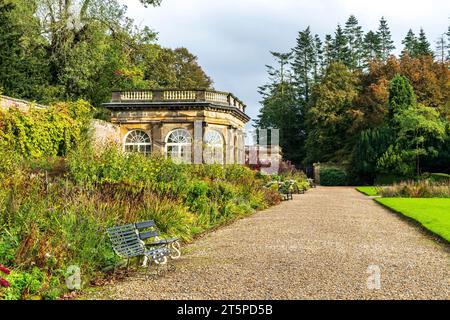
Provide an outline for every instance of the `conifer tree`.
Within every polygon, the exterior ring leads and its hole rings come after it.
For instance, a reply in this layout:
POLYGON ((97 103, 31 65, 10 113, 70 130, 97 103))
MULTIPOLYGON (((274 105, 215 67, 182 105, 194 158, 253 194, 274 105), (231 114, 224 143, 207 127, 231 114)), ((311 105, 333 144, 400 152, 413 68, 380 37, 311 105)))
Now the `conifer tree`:
POLYGON ((290 71, 288 67, 291 59, 292 53, 286 53, 270 52, 277 63, 277 67, 267 66, 269 78, 269 82, 259 88, 259 92, 262 96, 261 107, 260 112, 256 121, 256 127, 261 128, 276 128, 280 130, 280 145, 283 151, 283 156, 299 165, 305 156, 304 145, 305 138, 304 119, 303 111, 297 100, 297 89, 290 71))
POLYGON ((322 42, 319 36, 319 35, 316 34, 314 38, 315 50, 314 71, 314 82, 315 82, 319 81, 322 71, 324 68, 324 51, 322 42))
POLYGON ((345 25, 344 33, 348 41, 348 47, 350 56, 349 57, 349 66, 351 70, 353 70, 362 66, 363 54, 363 32, 362 28, 359 24, 357 18, 352 14, 348 19, 345 25))
POLYGON ((309 26, 304 31, 300 31, 297 38, 296 46, 293 50, 293 57, 292 68, 298 90, 298 98, 305 103, 307 103, 309 99, 311 87, 313 82, 314 71, 316 64, 316 46, 314 38, 312 35, 309 26))
POLYGON ((431 49, 431 46, 427 39, 426 35, 422 27, 420 30, 419 36, 417 40, 417 53, 416 51, 417 56, 432 55, 433 55, 433 53, 431 49))
POLYGON ((403 46, 404 44, 404 49, 403 49, 401 54, 402 56, 406 54, 407 54, 411 57, 416 57, 417 55, 417 51, 418 41, 412 29, 409 29, 409 30, 406 36, 402 42, 403 46))
POLYGON ((325 40, 323 48, 324 54, 324 67, 328 66, 335 58, 334 55, 334 50, 333 46, 334 40, 330 34, 328 34, 325 36, 325 40))
POLYGON ((415 105, 417 102, 415 94, 412 86, 407 78, 401 75, 397 74, 392 80, 390 84, 389 91, 389 102, 388 100, 389 117, 392 121, 395 115, 408 108, 415 105))
POLYGON ((364 40, 364 45, 363 43, 364 51, 364 60, 366 66, 372 60, 381 56, 381 44, 380 39, 376 33, 372 31, 370 31, 365 35, 364 40))
POLYGON ((377 35, 380 41, 380 46, 381 52, 380 57, 382 60, 386 60, 394 49, 395 49, 394 43, 391 37, 391 33, 387 22, 383 16, 380 21, 379 27, 377 33, 377 35))
POLYGON ((335 32, 335 36, 333 44, 333 48, 335 60, 342 62, 342 63, 348 67, 350 67, 350 60, 349 56, 350 56, 348 45, 348 40, 340 24, 339 23, 335 32))

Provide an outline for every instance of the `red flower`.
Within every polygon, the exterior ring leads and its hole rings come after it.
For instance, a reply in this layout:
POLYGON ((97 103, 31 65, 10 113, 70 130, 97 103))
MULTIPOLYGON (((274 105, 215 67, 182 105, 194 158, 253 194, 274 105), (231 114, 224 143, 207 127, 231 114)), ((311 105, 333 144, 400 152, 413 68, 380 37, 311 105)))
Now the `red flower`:
POLYGON ((0 265, 0 271, 7 275, 11 274, 10 273, 10 270, 6 268, 6 267, 1 264, 0 265))
POLYGON ((6 287, 10 287, 10 286, 9 282, 2 278, 0 278, 0 286, 6 287))

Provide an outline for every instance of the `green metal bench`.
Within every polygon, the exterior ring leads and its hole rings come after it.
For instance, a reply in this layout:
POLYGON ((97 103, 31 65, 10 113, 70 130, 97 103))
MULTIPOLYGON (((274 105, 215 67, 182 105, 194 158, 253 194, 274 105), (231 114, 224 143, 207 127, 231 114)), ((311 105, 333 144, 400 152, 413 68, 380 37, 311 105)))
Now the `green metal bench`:
MULTIPOLYGON (((106 229, 112 244, 113 249, 118 256, 124 259, 127 259, 127 269, 129 265, 130 259, 136 257, 145 257, 147 261, 153 262, 156 264, 164 264, 167 262, 167 258, 171 253, 167 247, 162 246, 147 248, 144 242, 140 238, 137 230, 135 224, 127 224, 106 229)), ((149 268, 152 264, 148 264, 149 268)))
MULTIPOLYGON (((151 220, 140 222, 135 224, 135 227, 138 232, 139 237, 141 241, 144 241, 146 247, 150 249, 153 248, 164 248, 168 250, 170 258, 175 260, 180 258, 181 254, 180 243, 178 237, 169 238, 165 239, 160 239, 159 232, 154 221, 151 220)), ((146 262, 144 260, 144 265, 146 262)))

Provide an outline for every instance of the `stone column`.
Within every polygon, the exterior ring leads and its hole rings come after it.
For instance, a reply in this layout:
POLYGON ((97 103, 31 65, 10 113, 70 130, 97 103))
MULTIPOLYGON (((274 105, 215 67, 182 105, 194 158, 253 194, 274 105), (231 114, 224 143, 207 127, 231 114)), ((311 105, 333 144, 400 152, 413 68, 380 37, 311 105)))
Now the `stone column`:
POLYGON ((202 164, 203 162, 203 121, 199 120, 198 120, 194 122, 194 131, 193 152, 194 150, 193 158, 194 164, 202 164))
POLYGON ((151 129, 152 135, 152 143, 153 147, 152 149, 155 154, 160 155, 165 155, 165 140, 164 142, 165 137, 163 135, 163 129, 162 131, 163 126, 161 122, 157 123, 152 124, 152 131, 151 129))
POLYGON ((224 139, 225 139, 224 143, 225 151, 225 155, 224 164, 233 164, 234 162, 234 137, 235 131, 236 129, 231 126, 230 126, 226 128, 226 135, 224 135, 224 139))

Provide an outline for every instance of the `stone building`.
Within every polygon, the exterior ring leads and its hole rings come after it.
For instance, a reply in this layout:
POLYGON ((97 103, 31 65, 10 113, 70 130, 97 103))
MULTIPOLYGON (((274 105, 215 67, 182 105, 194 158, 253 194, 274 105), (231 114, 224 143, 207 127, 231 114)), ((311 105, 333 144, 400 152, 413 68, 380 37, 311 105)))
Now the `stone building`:
POLYGON ((191 163, 213 163, 228 164, 245 162, 245 125, 250 119, 245 112, 246 107, 240 100, 230 93, 208 90, 147 90, 143 91, 119 91, 113 92, 112 101, 103 105, 111 111, 111 122, 119 127, 119 139, 125 152, 138 152, 165 155, 176 161, 191 163))

